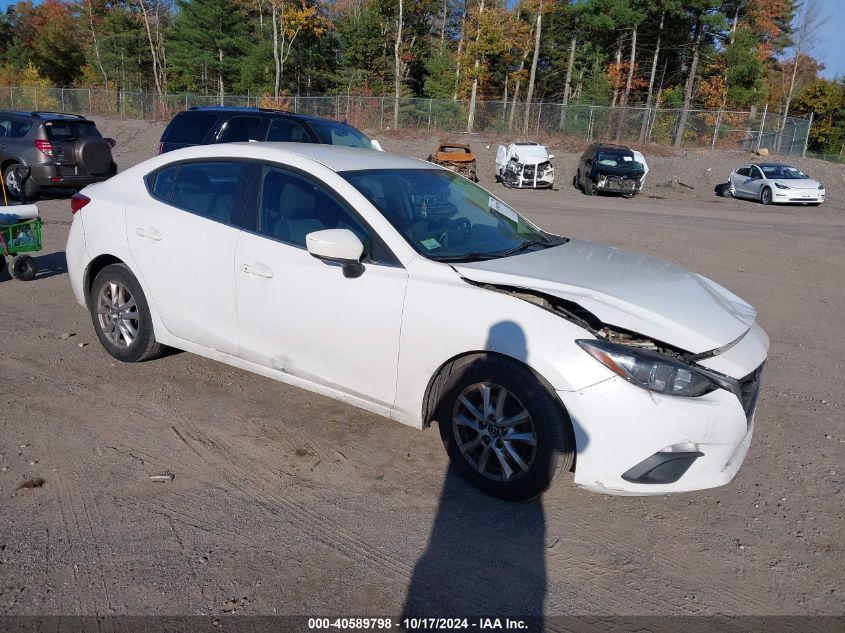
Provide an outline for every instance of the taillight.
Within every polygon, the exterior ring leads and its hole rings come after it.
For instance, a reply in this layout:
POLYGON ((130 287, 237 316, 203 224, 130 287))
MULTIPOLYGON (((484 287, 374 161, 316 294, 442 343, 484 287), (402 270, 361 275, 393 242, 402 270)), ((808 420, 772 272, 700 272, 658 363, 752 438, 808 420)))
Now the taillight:
POLYGON ((88 197, 80 193, 76 193, 70 198, 71 208, 72 214, 75 214, 84 207, 91 201, 88 197))
POLYGON ((53 157, 53 149, 51 144, 49 140, 35 139, 34 144, 38 150, 39 150, 45 155, 49 157, 53 157))
POLYGON ((160 142, 158 148, 158 153, 160 156, 163 152, 163 144, 164 143, 160 142))

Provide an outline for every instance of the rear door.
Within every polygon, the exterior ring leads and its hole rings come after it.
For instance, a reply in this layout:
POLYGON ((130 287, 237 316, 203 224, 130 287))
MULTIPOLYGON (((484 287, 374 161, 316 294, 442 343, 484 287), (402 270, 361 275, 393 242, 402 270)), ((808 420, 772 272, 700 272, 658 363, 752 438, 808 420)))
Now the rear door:
POLYGON ((258 141, 262 139, 264 135, 263 131, 264 127, 262 117, 254 115, 238 115, 230 118, 223 123, 217 135, 216 143, 258 141))
POLYGON ((734 195, 741 197, 748 197, 746 182, 747 183, 750 177, 750 166, 742 166, 734 171, 730 176, 730 180, 734 190, 734 195))
POLYGON ((186 161, 165 166, 147 176, 146 188, 142 187, 127 206, 127 236, 131 252, 147 291, 166 329, 176 337, 229 354, 236 353, 237 327, 234 294, 234 255, 241 228, 245 185, 249 170, 249 162, 232 159, 186 161))

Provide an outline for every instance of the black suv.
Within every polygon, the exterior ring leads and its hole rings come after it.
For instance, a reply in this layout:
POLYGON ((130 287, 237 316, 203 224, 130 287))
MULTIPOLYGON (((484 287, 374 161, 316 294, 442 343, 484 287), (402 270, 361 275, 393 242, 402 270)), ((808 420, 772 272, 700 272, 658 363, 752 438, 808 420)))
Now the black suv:
POLYGON ((117 172, 117 167, 113 160, 111 151, 115 144, 113 139, 103 138, 93 122, 80 115, 54 112, 32 112, 0 111, 0 167, 8 193, 15 197, 24 197, 28 200, 35 199, 42 187, 58 187, 78 190, 89 184, 106 180, 117 172))
POLYGON ((268 109, 247 107, 201 106, 180 112, 171 120, 160 139, 159 154, 189 146, 231 142, 261 141, 274 142, 299 142, 381 149, 378 145, 357 129, 347 124, 328 119, 268 109))
POLYGON ((593 195, 597 192, 604 192, 621 194, 625 197, 632 197, 641 191, 645 175, 645 165, 637 159, 643 155, 636 155, 629 147, 603 143, 594 143, 587 148, 579 160, 577 171, 573 179, 573 185, 587 195, 593 195))

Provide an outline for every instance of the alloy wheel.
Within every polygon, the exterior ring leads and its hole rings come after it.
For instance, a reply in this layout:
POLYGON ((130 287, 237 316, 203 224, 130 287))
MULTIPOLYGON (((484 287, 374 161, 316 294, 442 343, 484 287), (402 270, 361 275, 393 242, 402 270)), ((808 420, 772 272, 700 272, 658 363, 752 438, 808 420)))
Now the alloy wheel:
POLYGON ((20 194, 20 184, 17 178, 14 168, 10 168, 7 172, 5 177, 7 193, 17 198, 20 194))
POLYGON ((526 474, 533 464, 537 451, 537 435, 533 421, 528 411, 515 395, 503 387, 492 383, 484 382, 470 385, 458 397, 453 410, 452 427, 457 446, 463 456, 476 471, 488 478, 497 481, 512 481, 526 474))
POLYGON ((97 309, 98 323, 104 335, 116 348, 127 349, 134 343, 138 336, 138 332, 140 315, 134 298, 126 286, 116 281, 111 281, 104 285, 98 296, 97 309))

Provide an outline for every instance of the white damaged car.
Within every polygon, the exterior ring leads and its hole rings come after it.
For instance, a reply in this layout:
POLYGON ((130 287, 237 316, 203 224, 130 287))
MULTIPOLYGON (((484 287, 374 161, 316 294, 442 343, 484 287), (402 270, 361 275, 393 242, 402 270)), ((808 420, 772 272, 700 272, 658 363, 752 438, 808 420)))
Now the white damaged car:
POLYGON ((498 146, 496 158, 496 180, 502 182, 506 187, 521 188, 552 188, 554 181, 554 168, 551 161, 554 157, 544 146, 534 142, 525 142, 498 146))
POLYGON ((559 474, 574 471, 574 483, 595 491, 620 494, 662 494, 719 486, 732 480, 749 448, 768 341, 751 306, 715 282, 664 260, 548 233, 479 186, 448 170, 423 161, 375 151, 313 144, 238 143, 187 148, 150 159, 72 197, 73 220, 66 250, 70 282, 77 301, 88 309, 97 336, 107 352, 125 363, 151 359, 169 345, 337 399, 420 429, 436 424, 456 470, 485 492, 505 499, 527 499, 544 491, 559 474))

